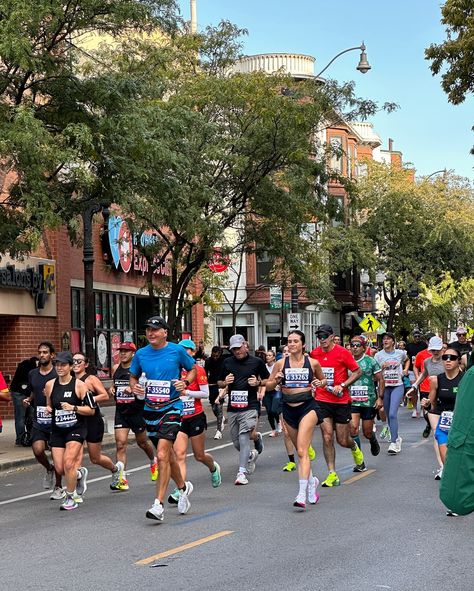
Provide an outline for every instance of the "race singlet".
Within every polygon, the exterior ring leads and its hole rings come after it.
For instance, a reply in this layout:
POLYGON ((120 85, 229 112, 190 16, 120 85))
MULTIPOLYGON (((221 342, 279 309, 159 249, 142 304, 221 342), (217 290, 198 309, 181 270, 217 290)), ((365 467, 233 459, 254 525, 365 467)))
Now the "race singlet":
POLYGON ((192 397, 186 396, 180 397, 183 402, 183 417, 190 416, 195 414, 195 399, 192 397))
POLYGON ((309 368, 285 368, 285 387, 290 388, 303 388, 308 387, 309 383, 309 368))
POLYGON ((115 380, 115 396, 117 404, 129 404, 135 402, 135 396, 131 391, 127 390, 129 386, 129 382, 126 380, 115 380))
POLYGON ((146 387, 146 400, 152 404, 162 404, 170 401, 171 393, 171 380, 148 380, 146 387))
POLYGON ((230 405, 235 408, 244 408, 248 407, 248 391, 236 390, 232 390, 230 396, 230 405))
POLYGON ((77 422, 77 416, 75 411, 70 411, 59 409, 55 409, 55 423, 57 427, 64 428, 69 428, 74 426, 77 422))
POLYGON ((452 411, 443 411, 441 414, 438 427, 439 426, 440 430, 447 432, 450 430, 452 424, 454 412, 452 411))
POLYGON ((334 367, 321 367, 324 377, 327 381, 327 386, 331 386, 330 387, 334 386, 334 367))
POLYGON ((46 406, 37 406, 36 409, 36 420, 39 425, 48 426, 50 426, 52 421, 52 416, 50 412, 48 412, 46 406))
POLYGON ((352 385, 350 388, 350 393, 352 401, 356 406, 358 402, 359 403, 364 403, 369 401, 368 390, 368 386, 356 385, 352 385))

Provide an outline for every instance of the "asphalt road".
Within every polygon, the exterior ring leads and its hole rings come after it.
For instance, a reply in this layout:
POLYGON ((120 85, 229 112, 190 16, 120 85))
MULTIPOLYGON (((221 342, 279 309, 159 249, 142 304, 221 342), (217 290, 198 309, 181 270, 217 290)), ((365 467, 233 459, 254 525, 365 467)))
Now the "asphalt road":
MULTIPOLYGON (((368 471, 353 480, 351 452, 337 448, 337 469, 344 483, 338 488, 320 489, 321 501, 303 513, 296 512, 292 505, 298 486, 296 473, 282 473, 281 468, 286 461, 282 438, 265 438, 265 449, 248 486, 237 488, 234 484, 238 456, 225 436, 222 441, 212 441, 213 429, 209 433, 208 447, 222 467, 223 483, 219 489, 212 489, 207 468, 188 458, 188 477, 194 484, 189 514, 181 516, 174 507, 166 507, 164 523, 149 521, 144 514, 154 500, 154 486, 149 479, 144 453, 132 445, 129 454, 129 492, 115 494, 109 490, 109 477, 101 468, 90 468, 89 485, 83 505, 74 512, 59 511, 59 504, 42 491, 42 470, 36 467, 0 474, 0 532, 2 543, 0 566, 0 589, 60 590, 165 589, 172 591, 255 589, 364 591, 374 589, 390 589, 400 591, 450 588, 473 589, 472 545, 473 517, 447 517, 438 497, 438 484, 433 478, 435 463, 431 440, 421 440, 423 421, 410 418, 409 410, 401 409, 401 433, 404 438, 402 454, 388 457, 385 442, 379 457, 371 458, 367 443, 363 444, 368 471)), ((313 440, 319 455, 313 465, 321 481, 326 475, 319 429, 313 440)), ((268 429, 265 417, 261 418, 261 431, 268 429)))

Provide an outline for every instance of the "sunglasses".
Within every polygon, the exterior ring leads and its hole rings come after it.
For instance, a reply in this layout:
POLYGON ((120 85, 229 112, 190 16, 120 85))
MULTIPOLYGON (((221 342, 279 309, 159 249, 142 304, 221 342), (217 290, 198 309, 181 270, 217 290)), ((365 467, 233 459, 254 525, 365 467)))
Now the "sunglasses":
POLYGON ((362 343, 358 342, 351 342, 350 345, 352 347, 356 347, 358 348, 363 346, 362 343))
POLYGON ((443 361, 452 361, 459 360, 459 356, 455 355, 447 354, 445 354, 441 357, 443 361))
POLYGON ((324 340, 328 339, 331 335, 324 333, 320 333, 316 335, 319 340, 324 340))
POLYGON ((72 364, 74 365, 78 365, 85 362, 85 360, 83 359, 73 359, 72 364))

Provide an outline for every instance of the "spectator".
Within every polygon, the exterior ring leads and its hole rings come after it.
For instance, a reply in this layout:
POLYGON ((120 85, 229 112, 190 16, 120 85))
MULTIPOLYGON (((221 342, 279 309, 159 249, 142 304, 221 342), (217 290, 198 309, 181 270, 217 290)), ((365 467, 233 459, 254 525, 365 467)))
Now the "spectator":
MULTIPOLYGON (((6 402, 10 401, 10 397, 9 390, 2 373, 0 371, 0 401, 2 401, 6 402)), ((0 415, 0 433, 2 432, 3 426, 2 419, 0 415)))
POLYGON ((10 385, 10 391, 14 409, 15 431, 16 434, 15 445, 21 445, 21 439, 25 429, 25 407, 23 404, 23 400, 30 395, 28 384, 28 376, 29 372, 37 367, 38 361, 38 357, 33 356, 33 357, 21 361, 17 367, 12 381, 10 385))

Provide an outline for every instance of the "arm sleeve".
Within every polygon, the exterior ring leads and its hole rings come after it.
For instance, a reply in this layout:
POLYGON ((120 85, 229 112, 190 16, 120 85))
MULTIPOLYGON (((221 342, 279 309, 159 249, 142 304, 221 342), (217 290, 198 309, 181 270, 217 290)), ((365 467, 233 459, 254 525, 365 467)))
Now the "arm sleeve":
POLYGON ((198 390, 186 390, 186 395, 191 398, 200 399, 209 397, 209 388, 207 384, 200 384, 200 389, 198 390))

